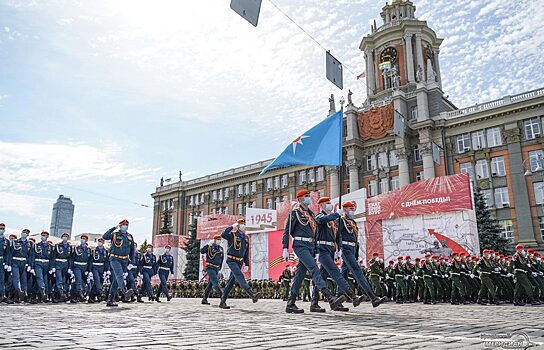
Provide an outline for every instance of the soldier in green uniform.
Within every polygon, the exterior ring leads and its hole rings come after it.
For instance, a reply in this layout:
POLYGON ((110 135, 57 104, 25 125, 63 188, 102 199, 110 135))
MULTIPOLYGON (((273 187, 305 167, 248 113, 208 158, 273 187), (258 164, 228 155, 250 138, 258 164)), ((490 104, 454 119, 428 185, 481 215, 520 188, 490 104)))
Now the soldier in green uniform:
POLYGON ((387 296, 390 301, 395 300, 396 296, 395 282, 395 278, 394 261, 390 259, 388 267, 385 270, 385 279, 387 287, 387 296))
POLYGON ((375 294, 379 297, 383 297, 384 294, 381 287, 380 280, 380 276, 382 275, 383 271, 379 257, 379 255, 376 251, 374 254, 373 252, 373 258, 369 262, 369 270, 370 268, 369 279, 370 283, 375 294))
POLYGON ((481 282, 480 291, 479 291, 477 303, 483 305, 488 305, 485 301, 489 292, 492 300, 488 300, 498 305, 501 304, 496 296, 496 287, 493 282, 492 276, 493 266, 491 262, 490 255, 490 250, 484 248, 484 255, 474 267, 473 270, 473 274, 475 275, 479 272, 481 282))
POLYGON ((535 260, 535 251, 532 249, 527 249, 528 257, 527 256, 528 263, 527 265, 528 269, 527 276, 531 283, 533 287, 533 297, 536 304, 540 304, 541 292, 541 287, 539 282, 537 278, 538 276, 538 272, 535 260))
POLYGON ((455 305, 459 305, 459 303, 468 304, 465 298, 465 287, 462 281, 461 277, 462 265, 461 258, 456 252, 452 253, 453 261, 448 267, 447 271, 451 277, 452 286, 451 297, 451 304, 455 305))
POLYGON ((432 259, 431 253, 425 253, 425 259, 421 266, 421 276, 423 279, 424 286, 424 290, 423 299, 425 304, 436 304, 436 298, 435 287, 433 281, 433 275, 435 268, 434 263, 432 259), (429 297, 431 298, 429 302, 429 297))
POLYGON ((407 296, 405 302, 413 303, 415 302, 416 294, 415 271, 414 265, 411 262, 411 257, 406 255, 405 259, 404 266, 407 296))
POLYGON ((431 258, 433 268, 432 275, 432 282, 435 290, 435 294, 436 298, 435 302, 443 301, 443 297, 444 299, 443 293, 442 286, 440 282, 441 278, 441 276, 438 270, 439 270, 439 257, 435 255, 432 255, 431 258))
POLYGON ((408 299, 407 294, 407 290, 405 281, 407 277, 405 273, 404 266, 402 262, 403 258, 402 256, 397 256, 397 262, 394 266, 395 275, 396 289, 396 303, 400 303, 407 302, 408 299))
POLYGON ((283 294, 283 301, 287 301, 289 294, 290 287, 292 276, 291 272, 288 266, 287 266, 282 273, 279 280, 281 283, 283 294))
POLYGON ((533 297, 533 289, 530 281, 527 275, 529 270, 528 264, 529 264, 525 250, 523 245, 519 244, 516 247, 516 253, 513 255, 511 263, 511 268, 513 271, 515 276, 514 305, 519 306, 525 305, 522 299, 524 295, 527 301, 533 305, 538 305, 535 301, 533 297))
POLYGON ((418 256, 415 259, 414 269, 415 291, 415 301, 417 301, 422 302, 425 288, 423 279, 423 275, 421 269, 421 260, 418 256))
POLYGON ((440 257, 438 263, 438 272, 440 276, 439 282, 442 290, 443 296, 443 300, 444 302, 448 302, 450 301, 451 291, 451 286, 448 273, 447 272, 447 265, 446 258, 444 257, 440 257))
POLYGON ((307 272, 306 275, 303 280, 302 287, 303 291, 302 296, 303 301, 306 302, 310 300, 310 284, 311 276, 309 272, 307 272))

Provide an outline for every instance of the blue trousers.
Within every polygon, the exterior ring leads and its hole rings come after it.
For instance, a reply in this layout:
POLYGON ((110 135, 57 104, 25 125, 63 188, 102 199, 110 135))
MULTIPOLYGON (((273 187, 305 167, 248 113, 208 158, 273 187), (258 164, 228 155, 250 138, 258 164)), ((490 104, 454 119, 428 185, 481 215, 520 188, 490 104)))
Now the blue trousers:
POLYGON ((303 280, 309 270, 315 286, 321 291, 328 288, 323 278, 315 261, 313 255, 313 245, 311 249, 309 244, 302 244, 293 244, 294 251, 297 256, 299 260, 292 285, 291 286, 291 294, 297 295, 303 280))
POLYGON ((27 278, 26 265, 26 261, 20 261, 14 259, 12 262, 12 272, 11 270, 12 278, 12 282, 14 290, 26 292, 27 290, 27 278))
POLYGON ((77 266, 79 265, 74 265, 73 274, 74 272, 75 280, 75 288, 77 293, 83 293, 83 288, 86 281, 82 280, 87 276, 85 276, 85 272, 87 271, 86 267, 84 268, 77 266))
POLYGON ((0 296, 3 295, 5 295, 6 291, 5 274, 5 272, 3 258, 4 257, 0 258, 0 296))
POLYGON ((133 269, 126 271, 128 272, 127 279, 127 288, 131 289, 135 291, 137 290, 136 283, 137 273, 137 269, 135 266, 133 269))
POLYGON ((103 275, 105 270, 104 266, 101 266, 93 265, 92 269, 93 279, 93 292, 96 294, 101 295, 103 290, 103 275))
POLYGON ((110 292, 110 296, 112 295, 116 295, 119 289, 125 289, 125 282, 123 278, 123 271, 125 271, 128 264, 128 260, 126 259, 110 258, 110 268, 112 275, 112 280, 110 292))
MULTIPOLYGON (((324 276, 330 275, 336 283, 338 288, 338 293, 343 294, 350 288, 349 284, 346 280, 342 274, 340 270, 336 265, 334 261, 334 253, 331 254, 327 252, 321 252, 319 255, 319 261, 321 265, 320 271, 323 278, 324 276)), ((317 295, 318 290, 314 286, 314 295, 317 295)))
POLYGON ((35 262, 34 270, 35 270, 36 275, 36 279, 38 288, 42 293, 47 294, 51 292, 51 288, 50 288, 48 279, 49 263, 37 262, 35 262))
POLYGON ((142 272, 143 277, 142 284, 140 291, 140 294, 144 295, 144 291, 148 297, 151 297, 153 293, 152 288, 151 282, 151 278, 153 275, 153 269, 151 268, 144 268, 143 267, 142 272))
POLYGON ((68 272, 67 272, 69 267, 67 262, 56 262, 55 267, 56 271, 55 272, 55 277, 56 285, 58 292, 68 292, 69 287, 69 283, 68 278, 69 280, 68 272))
POLYGON ((223 298, 225 301, 228 297, 228 295, 233 287, 236 281, 247 293, 251 293, 251 289, 244 276, 241 270, 241 263, 232 261, 228 261, 227 264, 231 271, 231 273, 224 290, 223 294, 223 298))
POLYGON ((348 269, 352 273, 355 279, 359 285, 369 297, 372 297, 374 294, 370 285, 368 281, 364 275, 355 258, 353 251, 349 250, 343 250, 343 260, 342 271, 346 276, 348 269))
POLYGON ((166 296, 168 296, 168 290, 167 283, 170 271, 168 270, 160 269, 159 272, 160 284, 158 292, 158 298, 160 296, 161 292, 166 296))
POLYGON ((211 293, 212 287, 218 294, 220 298, 223 294, 219 285, 218 274, 218 270, 215 268, 211 267, 206 269, 206 272, 209 278, 204 292, 204 296, 203 299, 207 299, 211 293))

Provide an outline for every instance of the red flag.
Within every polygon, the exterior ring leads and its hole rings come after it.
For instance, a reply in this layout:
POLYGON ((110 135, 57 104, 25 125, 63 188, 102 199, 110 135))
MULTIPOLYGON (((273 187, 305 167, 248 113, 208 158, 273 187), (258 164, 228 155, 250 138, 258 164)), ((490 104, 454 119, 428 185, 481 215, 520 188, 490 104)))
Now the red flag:
POLYGON ((363 72, 356 77, 357 79, 358 80, 362 78, 365 78, 366 77, 366 73, 364 72, 363 72))

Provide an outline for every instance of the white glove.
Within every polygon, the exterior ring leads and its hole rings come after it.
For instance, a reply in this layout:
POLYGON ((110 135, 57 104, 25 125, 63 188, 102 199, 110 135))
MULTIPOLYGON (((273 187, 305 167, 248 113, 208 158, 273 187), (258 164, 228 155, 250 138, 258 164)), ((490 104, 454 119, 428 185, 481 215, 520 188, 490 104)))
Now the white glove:
POLYGON ((470 276, 471 278, 475 278, 475 275, 471 273, 470 276))
POLYGON ((111 275, 111 271, 107 270, 109 271, 106 272, 108 276, 111 275))
POLYGON ((135 267, 131 264, 128 264, 127 269, 128 271, 129 269, 129 271, 133 269, 135 267))
POLYGON ((508 272, 507 277, 512 277, 513 276, 510 272, 509 274, 508 272))
POLYGON ((529 264, 527 264, 528 267, 532 267, 531 266, 530 262, 529 264))
POLYGON ((7 267, 6 265, 6 268, 7 272, 11 272, 12 271, 12 267, 8 265, 7 267))
POLYGON ((87 270, 86 272, 85 270, 84 275, 87 276, 89 272, 87 270))
POLYGON ((108 276, 107 272, 104 272, 103 275, 103 279, 106 279, 107 275, 108 276))
POLYGON ((72 277, 70 279, 70 283, 75 283, 75 278, 72 274, 72 277))
POLYGON ((319 256, 320 256, 318 252, 315 257, 315 261, 318 262, 319 260, 319 256))
POLYGON ((404 276, 404 279, 407 280, 408 280, 409 276, 404 276))
POLYGON ((500 271, 500 268, 495 268, 495 271, 498 271, 496 272, 500 271))
POLYGON ((234 223, 232 226, 232 227, 234 230, 238 228, 237 227, 240 225, 238 223, 234 223))
POLYGON ((75 274, 74 276, 73 272, 69 272, 70 276, 70 278, 74 280, 75 282, 75 274))
POLYGON ((414 276, 415 280, 418 280, 419 277, 418 276, 414 276))
POLYGON ((342 257, 342 250, 337 250, 339 251, 335 252, 335 259, 338 259, 342 257))
POLYGON ((243 273, 247 273, 249 269, 248 266, 243 266, 242 271, 243 273))
POLYGON ((537 277, 538 274, 536 272, 532 272, 532 275, 535 277, 537 277))
POLYGON ((56 268, 52 268, 50 272, 52 274, 54 274, 56 272, 56 268))
POLYGON ((123 273, 123 278, 125 279, 128 275, 128 273, 123 273))
POLYGON ((437 270, 434 270, 434 274, 437 274, 438 273, 437 270))
POLYGON ((283 251, 283 258, 286 262, 287 261, 289 260, 289 253, 287 248, 284 248, 283 251))
POLYGON ((73 271, 70 269, 67 270, 68 274, 73 275, 73 271))
POLYGON ((142 273, 138 273, 138 277, 141 278, 143 278, 143 274, 142 273))
POLYGON ((32 269, 31 268, 30 273, 35 276, 35 271, 36 270, 32 269))
POLYGON ((29 272, 31 271, 31 267, 27 265, 25 266, 27 266, 26 271, 29 272))

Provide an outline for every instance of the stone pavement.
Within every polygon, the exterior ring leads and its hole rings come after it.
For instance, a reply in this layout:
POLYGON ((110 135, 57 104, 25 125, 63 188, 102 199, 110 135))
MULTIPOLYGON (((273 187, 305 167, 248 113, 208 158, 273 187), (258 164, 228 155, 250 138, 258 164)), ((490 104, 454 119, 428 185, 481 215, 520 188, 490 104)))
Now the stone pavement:
POLYGON ((122 304, 117 308, 106 308, 104 304, 10 305, 0 304, 1 325, 0 349, 112 349, 116 348, 161 349, 463 349, 485 349, 482 334, 496 334, 510 332, 525 332, 536 345, 533 349, 544 348, 544 307, 484 306, 469 305, 465 306, 408 304, 402 305, 387 303, 375 309, 367 302, 347 313, 332 312, 328 311, 324 314, 309 313, 309 303, 296 303, 306 309, 303 315, 285 314, 284 309, 285 303, 278 300, 260 300, 256 305, 247 300, 229 300, 232 310, 218 309, 218 299, 210 299, 212 306, 200 305, 200 299, 174 299, 168 303, 122 304))

